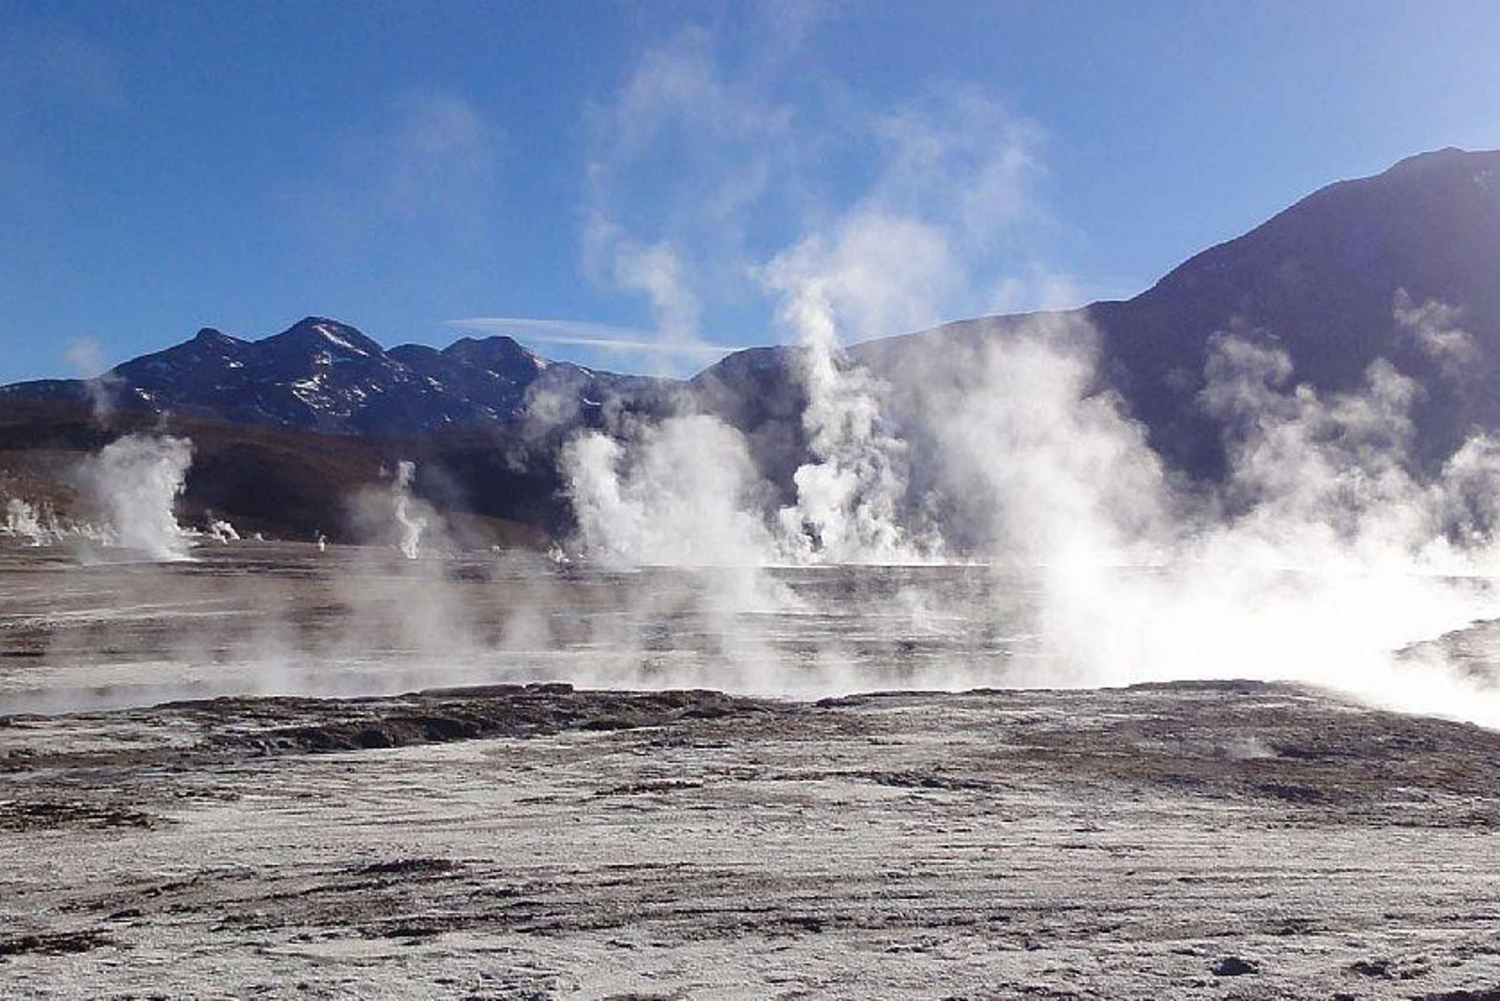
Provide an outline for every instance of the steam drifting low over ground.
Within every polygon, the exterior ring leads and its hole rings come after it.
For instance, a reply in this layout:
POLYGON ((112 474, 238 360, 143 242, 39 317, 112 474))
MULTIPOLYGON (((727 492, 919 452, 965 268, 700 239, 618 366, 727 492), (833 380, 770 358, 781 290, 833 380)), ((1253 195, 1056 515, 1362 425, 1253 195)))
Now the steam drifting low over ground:
POLYGON ((396 550, 243 542, 202 544, 191 561, 78 564, 56 549, 0 547, 0 711, 145 704, 167 698, 229 694, 371 694, 458 683, 557 680, 630 688, 688 685, 755 694, 825 694, 888 687, 963 687, 1035 676, 1035 636, 1027 631, 1031 597, 1026 574, 999 576, 984 567, 794 568, 762 571, 654 568, 620 571, 557 564, 533 554, 407 561, 396 550))
POLYGON ((198 543, 191 559, 164 563, 102 560, 121 551, 95 547, 93 563, 81 564, 63 547, 0 547, 0 711, 59 711, 228 694, 374 695, 437 685, 558 680, 617 688, 703 687, 745 694, 812 697, 872 690, 1119 684, 1152 679, 1123 660, 1113 675, 1067 669, 1055 629, 1098 644, 1126 643, 1174 654, 1184 677, 1296 678, 1345 689, 1382 703, 1491 722, 1497 637, 1489 624, 1470 624, 1494 599, 1490 580, 1269 570, 1242 578, 1269 590, 1262 606, 1219 606, 1220 595, 1195 596, 1172 567, 1087 568, 1095 601, 1161 600, 1162 611, 1128 606, 1078 623, 1060 622, 1051 589, 1069 582, 1055 569, 965 565, 621 569, 558 563, 531 553, 408 560, 395 549, 240 541, 198 543), (1182 634, 1105 633, 1125 612, 1182 634), (1374 601, 1441 597, 1431 608, 1395 608, 1373 617, 1374 601), (1421 643, 1405 638, 1418 610, 1431 618, 1421 643))

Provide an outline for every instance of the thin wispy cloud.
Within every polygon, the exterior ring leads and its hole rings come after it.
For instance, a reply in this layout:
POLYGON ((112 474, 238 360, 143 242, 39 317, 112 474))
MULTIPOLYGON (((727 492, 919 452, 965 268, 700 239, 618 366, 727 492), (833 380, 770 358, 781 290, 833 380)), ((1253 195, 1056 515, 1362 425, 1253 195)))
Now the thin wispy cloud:
POLYGON ((787 161, 801 155, 807 144, 796 136, 797 109, 774 92, 777 75, 766 71, 764 60, 748 56, 740 66, 725 64, 714 32, 691 25, 643 53, 615 96, 586 107, 584 124, 588 140, 581 248, 581 271, 597 287, 646 300, 654 327, 668 342, 696 342, 700 325, 713 325, 716 310, 757 296, 748 270, 762 254, 752 248, 753 231, 779 216, 796 172, 787 161))
POLYGON ((411 89, 391 97, 380 122, 350 130, 333 142, 324 170, 281 191, 282 209, 305 237, 346 250, 361 250, 363 242, 393 226, 439 241, 460 240, 471 243, 492 237, 483 223, 494 200, 502 133, 467 97, 442 90, 411 89))
POLYGON ((72 338, 65 347, 63 358, 65 364, 79 379, 90 379, 98 377, 110 367, 106 359, 102 346, 98 340, 91 337, 72 338))
POLYGON ((410 91, 399 96, 393 104, 391 121, 382 141, 386 153, 385 176, 381 181, 388 211, 408 219, 431 212, 460 217, 488 194, 492 186, 499 137, 497 132, 471 102, 455 94, 437 91, 410 91))
POLYGON ((447 321, 446 326, 454 329, 513 336, 532 343, 590 347, 609 351, 642 353, 668 356, 721 357, 744 348, 739 345, 726 345, 698 341, 675 341, 664 339, 659 333, 627 327, 583 321, 537 318, 497 317, 475 317, 447 321))
POLYGON ((646 300, 654 328, 669 341, 696 340, 699 325, 712 326, 752 304, 770 305, 810 276, 843 340, 863 340, 991 311, 993 303, 1018 304, 1026 309, 1072 302, 1076 282, 1044 264, 1060 228, 1039 189, 1047 174, 1045 129, 974 85, 939 79, 895 103, 791 75, 783 70, 824 13, 817 5, 801 8, 806 21, 790 39, 769 39, 749 54, 722 44, 716 32, 692 25, 644 53, 613 99, 590 106, 586 119, 590 140, 582 212, 582 273, 599 288, 646 300), (862 187, 832 183, 839 176, 867 178, 862 187))

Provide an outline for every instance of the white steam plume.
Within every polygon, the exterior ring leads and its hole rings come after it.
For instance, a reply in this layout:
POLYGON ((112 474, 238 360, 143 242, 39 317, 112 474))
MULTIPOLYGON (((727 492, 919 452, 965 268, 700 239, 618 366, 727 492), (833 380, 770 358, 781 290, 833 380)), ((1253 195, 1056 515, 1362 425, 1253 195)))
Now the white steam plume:
POLYGON ((931 86, 916 98, 891 107, 868 107, 852 95, 823 107, 801 107, 772 67, 793 50, 736 69, 722 62, 712 32, 691 28, 646 55, 613 102, 592 109, 583 269, 602 285, 648 296, 658 326, 673 342, 696 343, 700 321, 759 293, 771 292, 796 351, 793 364, 808 402, 800 428, 810 455, 793 479, 797 497, 770 526, 778 558, 801 562, 920 562, 938 557, 940 539, 911 515, 927 498, 910 496, 908 444, 887 403, 887 388, 842 353, 843 341, 927 327, 946 316, 974 314, 990 297, 971 282, 970 262, 992 263, 1005 234, 1043 218, 1028 190, 1039 169, 1040 130, 972 87, 931 86), (821 207, 804 181, 808 162, 851 155, 876 167, 866 190, 846 205, 821 207), (643 213, 624 200, 626 178, 666 181, 647 186, 666 192, 643 213), (802 236, 767 221, 777 216, 800 220, 802 236))
POLYGON ((98 419, 108 416, 114 409, 116 395, 122 378, 110 371, 101 346, 94 338, 76 338, 68 342, 64 352, 64 362, 83 382, 90 399, 94 417, 98 419))
POLYGON ((1126 418, 1114 394, 1091 394, 1096 337, 1088 325, 1065 314, 1034 318, 1023 333, 997 333, 987 346, 951 353, 916 376, 932 388, 923 420, 937 450, 931 460, 940 465, 941 489, 950 497, 949 532, 962 528, 976 554, 1007 565, 1049 565, 1085 560, 1111 566, 1164 560, 1179 520, 1190 515, 1191 503, 1175 495, 1161 462, 1146 444, 1144 429, 1126 418))
POLYGON ((760 514, 763 486, 738 431, 711 417, 700 415, 667 419, 658 425, 640 427, 626 445, 598 432, 588 432, 567 443, 560 462, 580 533, 580 544, 592 555, 613 565, 756 566, 776 556, 775 543, 760 514))
POLYGON ((169 561, 188 559, 189 540, 176 521, 173 509, 176 499, 184 492, 187 473, 192 463, 192 443, 187 439, 165 436, 129 435, 113 442, 85 461, 78 476, 86 501, 106 518, 112 544, 142 553, 154 560, 169 561))
POLYGON ((392 487, 392 500, 394 515, 400 530, 398 548, 407 559, 414 560, 420 556, 422 536, 428 525, 428 518, 415 512, 411 488, 415 473, 415 463, 408 461, 403 461, 398 464, 392 487))
POLYGON ((1463 315, 1461 310, 1436 300, 1427 300, 1418 307, 1404 288, 1398 288, 1394 297, 1393 313, 1398 327, 1412 337, 1424 354, 1434 361, 1448 378, 1460 381, 1473 376, 1472 366, 1479 358, 1478 346, 1473 337, 1458 325, 1463 315))
POLYGON ((27 540, 28 544, 34 547, 50 545, 60 537, 60 532, 49 512, 44 507, 40 512, 28 502, 20 498, 11 497, 7 502, 5 523, 0 528, 0 534, 27 540))
MULTIPOLYGON (((432 506, 414 495, 412 488, 416 473, 416 463, 402 460, 388 474, 392 478, 388 486, 363 488, 349 498, 349 511, 353 529, 360 542, 392 547, 408 560, 451 552, 453 547, 440 515, 432 506)), ((327 543, 319 533, 320 546, 327 543)))
POLYGON ((913 540, 901 517, 907 493, 907 447, 889 419, 884 402, 887 387, 842 355, 838 316, 854 313, 871 326, 899 314, 910 321, 922 315, 913 304, 930 301, 929 287, 951 272, 941 235, 919 223, 874 213, 858 215, 846 223, 835 246, 827 249, 815 237, 776 257, 763 272, 767 287, 783 296, 782 319, 795 331, 795 370, 808 399, 801 419, 812 458, 795 472, 797 503, 780 511, 779 520, 794 556, 804 561, 892 563, 921 561, 935 556, 934 539, 913 540))
POLYGON ((1500 447, 1485 435, 1471 440, 1434 477, 1422 478, 1410 453, 1415 385, 1381 360, 1372 365, 1360 392, 1321 396, 1309 387, 1290 385, 1291 365, 1284 352, 1225 336, 1212 343, 1203 404, 1227 426, 1230 473, 1222 489, 1190 490, 1166 474, 1142 433, 1110 394, 1090 395, 1092 360, 1081 339, 1045 331, 998 339, 980 358, 967 359, 985 374, 939 409, 938 428, 951 489, 966 489, 995 514, 990 533, 992 559, 1035 565, 1041 588, 1037 628, 1041 650, 1024 683, 1101 685, 1168 679, 1241 677, 1300 681, 1340 689, 1395 707, 1443 712, 1500 725, 1500 700, 1488 686, 1446 664, 1436 647, 1407 649, 1500 613, 1491 583, 1466 576, 1496 572, 1496 501, 1482 486, 1500 482, 1500 447))
POLYGON ((942 556, 940 534, 922 529, 910 495, 908 442, 890 406, 888 388, 841 353, 843 341, 935 325, 949 308, 969 312, 979 304, 965 260, 987 255, 1008 229, 1034 212, 1026 187, 1036 167, 1037 131, 976 91, 951 86, 934 90, 927 99, 876 117, 872 125, 885 156, 868 192, 831 227, 832 239, 815 234, 774 256, 758 273, 766 289, 780 297, 780 316, 800 350, 796 367, 808 400, 802 420, 812 460, 796 472, 797 503, 781 513, 781 523, 802 558, 831 562, 923 562, 942 556))

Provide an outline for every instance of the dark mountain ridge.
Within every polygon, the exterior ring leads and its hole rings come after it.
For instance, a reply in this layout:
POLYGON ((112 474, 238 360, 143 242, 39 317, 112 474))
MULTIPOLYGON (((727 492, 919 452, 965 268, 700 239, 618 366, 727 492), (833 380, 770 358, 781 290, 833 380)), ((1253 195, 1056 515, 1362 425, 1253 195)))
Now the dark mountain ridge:
POLYGON ((1500 151, 1472 153, 1447 149, 1408 158, 1374 177, 1336 183, 1315 192, 1248 233, 1195 255, 1131 301, 1092 304, 1086 312, 1102 333, 1106 376, 1151 430, 1154 443, 1175 463, 1202 474, 1216 470, 1218 434, 1197 405, 1208 341, 1217 332, 1234 328, 1278 341, 1291 355, 1296 380, 1325 391, 1357 388, 1369 363, 1381 356, 1421 383, 1424 391, 1415 413, 1421 454, 1430 458, 1447 454, 1471 427, 1500 428, 1500 201, 1500 151), (1458 311, 1457 321, 1477 348, 1461 380, 1450 378, 1443 365, 1394 314, 1398 294, 1415 303, 1440 302, 1458 311))
POLYGON ((580 424, 596 423, 604 399, 626 397, 645 405, 667 391, 663 380, 604 372, 541 358, 508 337, 464 338, 441 350, 411 343, 387 350, 351 325, 311 315, 279 334, 250 342, 207 327, 182 344, 133 359, 92 380, 43 380, 0 387, 0 402, 21 400, 100 401, 104 409, 118 408, 217 418, 231 422, 333 433, 408 436, 441 431, 504 426, 523 418, 528 404, 547 394, 580 424))

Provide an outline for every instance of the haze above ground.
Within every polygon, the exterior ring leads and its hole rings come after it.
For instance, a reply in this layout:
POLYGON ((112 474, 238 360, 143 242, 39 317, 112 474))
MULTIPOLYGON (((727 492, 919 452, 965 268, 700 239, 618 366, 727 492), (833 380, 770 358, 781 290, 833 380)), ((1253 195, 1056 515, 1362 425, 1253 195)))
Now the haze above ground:
POLYGON ((1370 174, 1422 149, 1500 147, 1499 10, 1489 3, 1151 4, 627 4, 490 5, 400 3, 224 6, 0 3, 0 298, 0 381, 82 374, 176 342, 206 324, 249 338, 277 332, 308 313, 339 317, 388 345, 407 340, 442 345, 467 332, 511 333, 546 355, 622 371, 681 374, 703 367, 716 349, 788 340, 778 309, 778 275, 789 268, 829 272, 866 297, 844 315, 846 338, 883 335, 949 319, 1134 295, 1191 253, 1238 234, 1332 179, 1370 174), (541 319, 563 324, 451 324, 474 317, 541 319), (911 274, 933 276, 910 295, 911 274))

